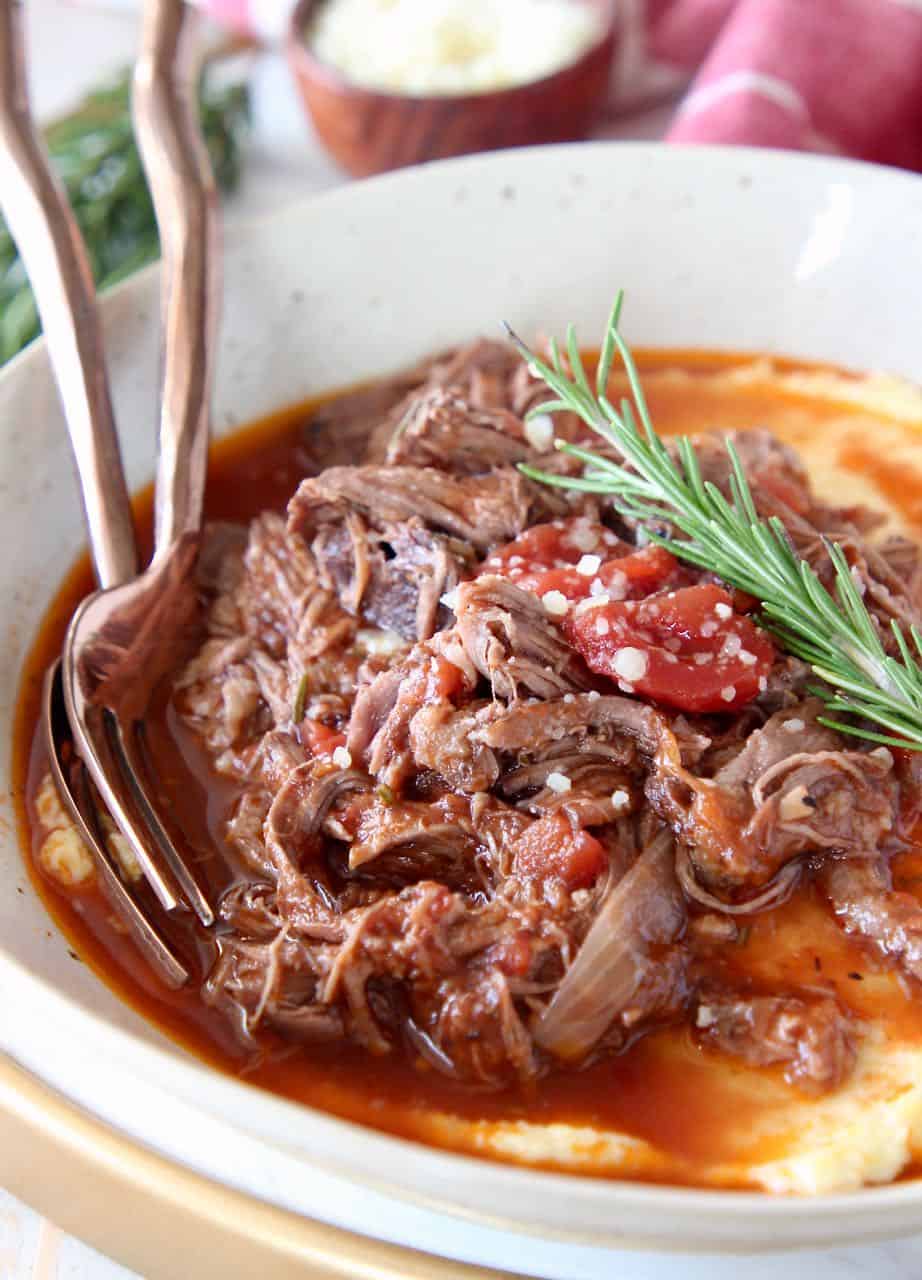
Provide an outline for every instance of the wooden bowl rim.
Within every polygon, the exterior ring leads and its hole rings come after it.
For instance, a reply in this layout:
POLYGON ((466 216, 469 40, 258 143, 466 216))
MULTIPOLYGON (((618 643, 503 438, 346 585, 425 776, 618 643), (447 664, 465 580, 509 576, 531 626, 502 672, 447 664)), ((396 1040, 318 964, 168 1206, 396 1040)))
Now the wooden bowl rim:
POLYGON ((617 0, 579 0, 598 8, 603 19, 599 36, 577 58, 552 72, 534 79, 501 88, 463 94, 434 94, 400 93, 353 81, 335 67, 316 56, 303 37, 303 32, 312 11, 329 0, 298 0, 288 22, 286 38, 287 53, 296 71, 306 75, 343 95, 379 100, 384 104, 410 103, 456 107, 505 99, 509 100, 518 95, 553 91, 556 82, 594 59, 610 44, 612 55, 619 23, 619 8, 617 0))

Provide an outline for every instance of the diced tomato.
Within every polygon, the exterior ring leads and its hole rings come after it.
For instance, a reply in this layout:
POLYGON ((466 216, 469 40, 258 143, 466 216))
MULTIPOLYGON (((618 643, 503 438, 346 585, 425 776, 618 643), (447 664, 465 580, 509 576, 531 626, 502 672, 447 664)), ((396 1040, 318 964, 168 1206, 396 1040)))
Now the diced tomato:
POLYGON ((428 665, 425 669, 426 689, 427 700, 440 701, 453 700, 464 688, 464 674, 459 668, 437 653, 431 657, 428 665))
POLYGON ((641 598, 671 583, 678 585, 679 564, 666 549, 653 545, 636 552, 604 526, 583 518, 576 519, 535 526, 513 542, 501 547, 489 557, 482 570, 508 577, 518 585, 540 595, 556 590, 572 601, 586 598, 592 590, 610 592, 616 599, 641 598), (584 557, 594 555, 600 559, 599 568, 589 573, 582 572, 576 567, 584 557))
POLYGON ((623 689, 634 691, 666 705, 690 712, 735 711, 755 697, 775 658, 770 638, 747 618, 733 611, 731 594, 714 584, 702 584, 636 601, 612 602, 581 611, 576 607, 561 621, 566 636, 594 672, 617 680, 623 689))
POLYGON ((331 756, 336 749, 346 744, 346 735, 338 730, 333 729, 319 721, 308 719, 303 722, 301 729, 302 740, 314 757, 323 756, 331 756))
POLYGON ((491 950, 491 958, 503 972, 510 976, 523 977, 528 974, 532 961, 532 944, 531 935, 525 930, 520 930, 509 936, 503 935, 491 950))
POLYGON ((512 868, 515 875, 540 882, 552 877, 560 877, 570 889, 586 887, 594 882, 608 864, 608 856, 604 846, 584 829, 574 827, 565 814, 557 812, 540 819, 530 826, 513 844, 512 868))
POLYGON ((515 540, 496 549, 482 566, 482 572, 501 574, 528 587, 528 576, 577 565, 584 555, 597 555, 603 560, 613 556, 622 555, 631 548, 604 525, 584 517, 573 517, 565 520, 533 526, 515 540))

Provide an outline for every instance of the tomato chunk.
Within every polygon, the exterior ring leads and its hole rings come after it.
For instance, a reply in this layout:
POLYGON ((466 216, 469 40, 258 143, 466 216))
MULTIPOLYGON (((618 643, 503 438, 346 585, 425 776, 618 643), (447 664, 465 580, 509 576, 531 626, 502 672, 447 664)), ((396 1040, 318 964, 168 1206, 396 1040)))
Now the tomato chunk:
POLYGON ((640 598, 669 584, 678 584, 679 564, 665 548, 653 545, 636 552, 603 525, 582 518, 535 526, 513 542, 500 548, 490 556, 481 571, 496 573, 539 595, 557 590, 569 600, 582 600, 592 593, 610 593, 614 599, 640 598))
POLYGON ((308 719, 303 722, 301 730, 302 739, 314 757, 323 756, 331 756, 336 749, 346 744, 346 735, 326 725, 320 721, 308 719))
POLYGON ((621 688, 678 709, 693 712, 734 711, 753 699, 759 692, 774 660, 774 649, 769 637, 747 618, 734 611, 731 594, 714 584, 702 584, 636 601, 615 601, 582 610, 577 606, 561 621, 565 635, 594 672, 616 680, 621 688))
POLYGON ((573 517, 566 520, 532 526, 516 539, 496 549, 486 561, 481 571, 508 577, 524 586, 528 586, 530 576, 551 570, 573 568, 586 555, 596 555, 602 560, 622 554, 631 548, 605 526, 585 517, 573 517))
POLYGON ((512 873, 523 878, 541 882, 549 878, 558 877, 571 889, 586 887, 593 883, 608 864, 608 856, 604 846, 594 837, 581 828, 575 828, 565 814, 557 812, 546 816, 533 823, 513 844, 512 873))

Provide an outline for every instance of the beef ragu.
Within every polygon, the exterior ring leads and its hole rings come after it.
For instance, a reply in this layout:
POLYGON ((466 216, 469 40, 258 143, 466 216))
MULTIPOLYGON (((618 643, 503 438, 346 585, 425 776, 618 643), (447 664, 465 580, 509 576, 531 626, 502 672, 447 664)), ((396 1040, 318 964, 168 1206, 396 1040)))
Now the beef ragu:
MULTIPOLYGON (((565 1080, 609 1084, 662 1035, 685 1037, 704 1062, 720 1057, 781 1074, 798 1097, 837 1090, 850 1078, 867 1017, 839 970, 893 968, 911 982, 922 978, 922 907, 893 881, 922 805, 919 758, 824 728, 808 668, 782 652, 753 619, 753 602, 671 556, 599 496, 546 487, 522 475, 519 462, 578 473, 575 461, 551 450, 547 424, 522 416, 548 394, 509 346, 484 341, 426 362, 406 375, 324 403, 300 426, 249 448, 250 487, 214 486, 202 577, 203 628, 199 649, 163 692, 150 729, 165 804, 219 902, 220 927, 211 939, 184 925, 177 940, 197 960, 201 989, 174 999, 174 1018, 203 1025, 228 1060, 266 1082, 343 1067, 354 1088, 361 1062, 400 1089, 467 1115, 553 1114, 565 1080), (746 962, 749 940, 806 905, 824 924, 823 942, 772 978, 746 962), (833 928, 841 931, 840 965, 819 963, 833 928)), ((814 494, 798 455, 764 429, 733 432, 760 514, 781 516, 799 553, 825 573, 825 537, 843 545, 866 603, 885 632, 892 617, 922 626, 920 550, 903 537, 879 535, 873 510, 829 506, 814 494)), ((55 889, 56 909, 85 944, 88 927, 125 960, 91 880, 55 889)), ((48 894, 48 803, 38 751, 32 758, 34 848, 48 894)), ((697 441, 705 474, 726 490, 729 464, 718 436, 697 441)), ((580 440, 577 421, 557 422, 557 433, 580 440)))

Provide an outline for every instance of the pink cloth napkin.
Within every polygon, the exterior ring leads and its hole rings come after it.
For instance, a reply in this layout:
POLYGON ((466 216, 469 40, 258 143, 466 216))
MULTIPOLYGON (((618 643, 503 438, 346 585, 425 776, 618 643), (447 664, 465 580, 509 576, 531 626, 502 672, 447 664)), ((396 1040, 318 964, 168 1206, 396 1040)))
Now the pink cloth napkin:
MULTIPOLYGON (((614 75, 611 108, 597 133, 603 137, 617 120, 622 134, 626 114, 686 89, 666 135, 669 141, 743 143, 841 154, 922 170, 922 0, 617 0, 622 12, 622 39, 614 75)), ((200 0, 214 17, 238 29, 272 38, 283 32, 292 0, 200 0)))

